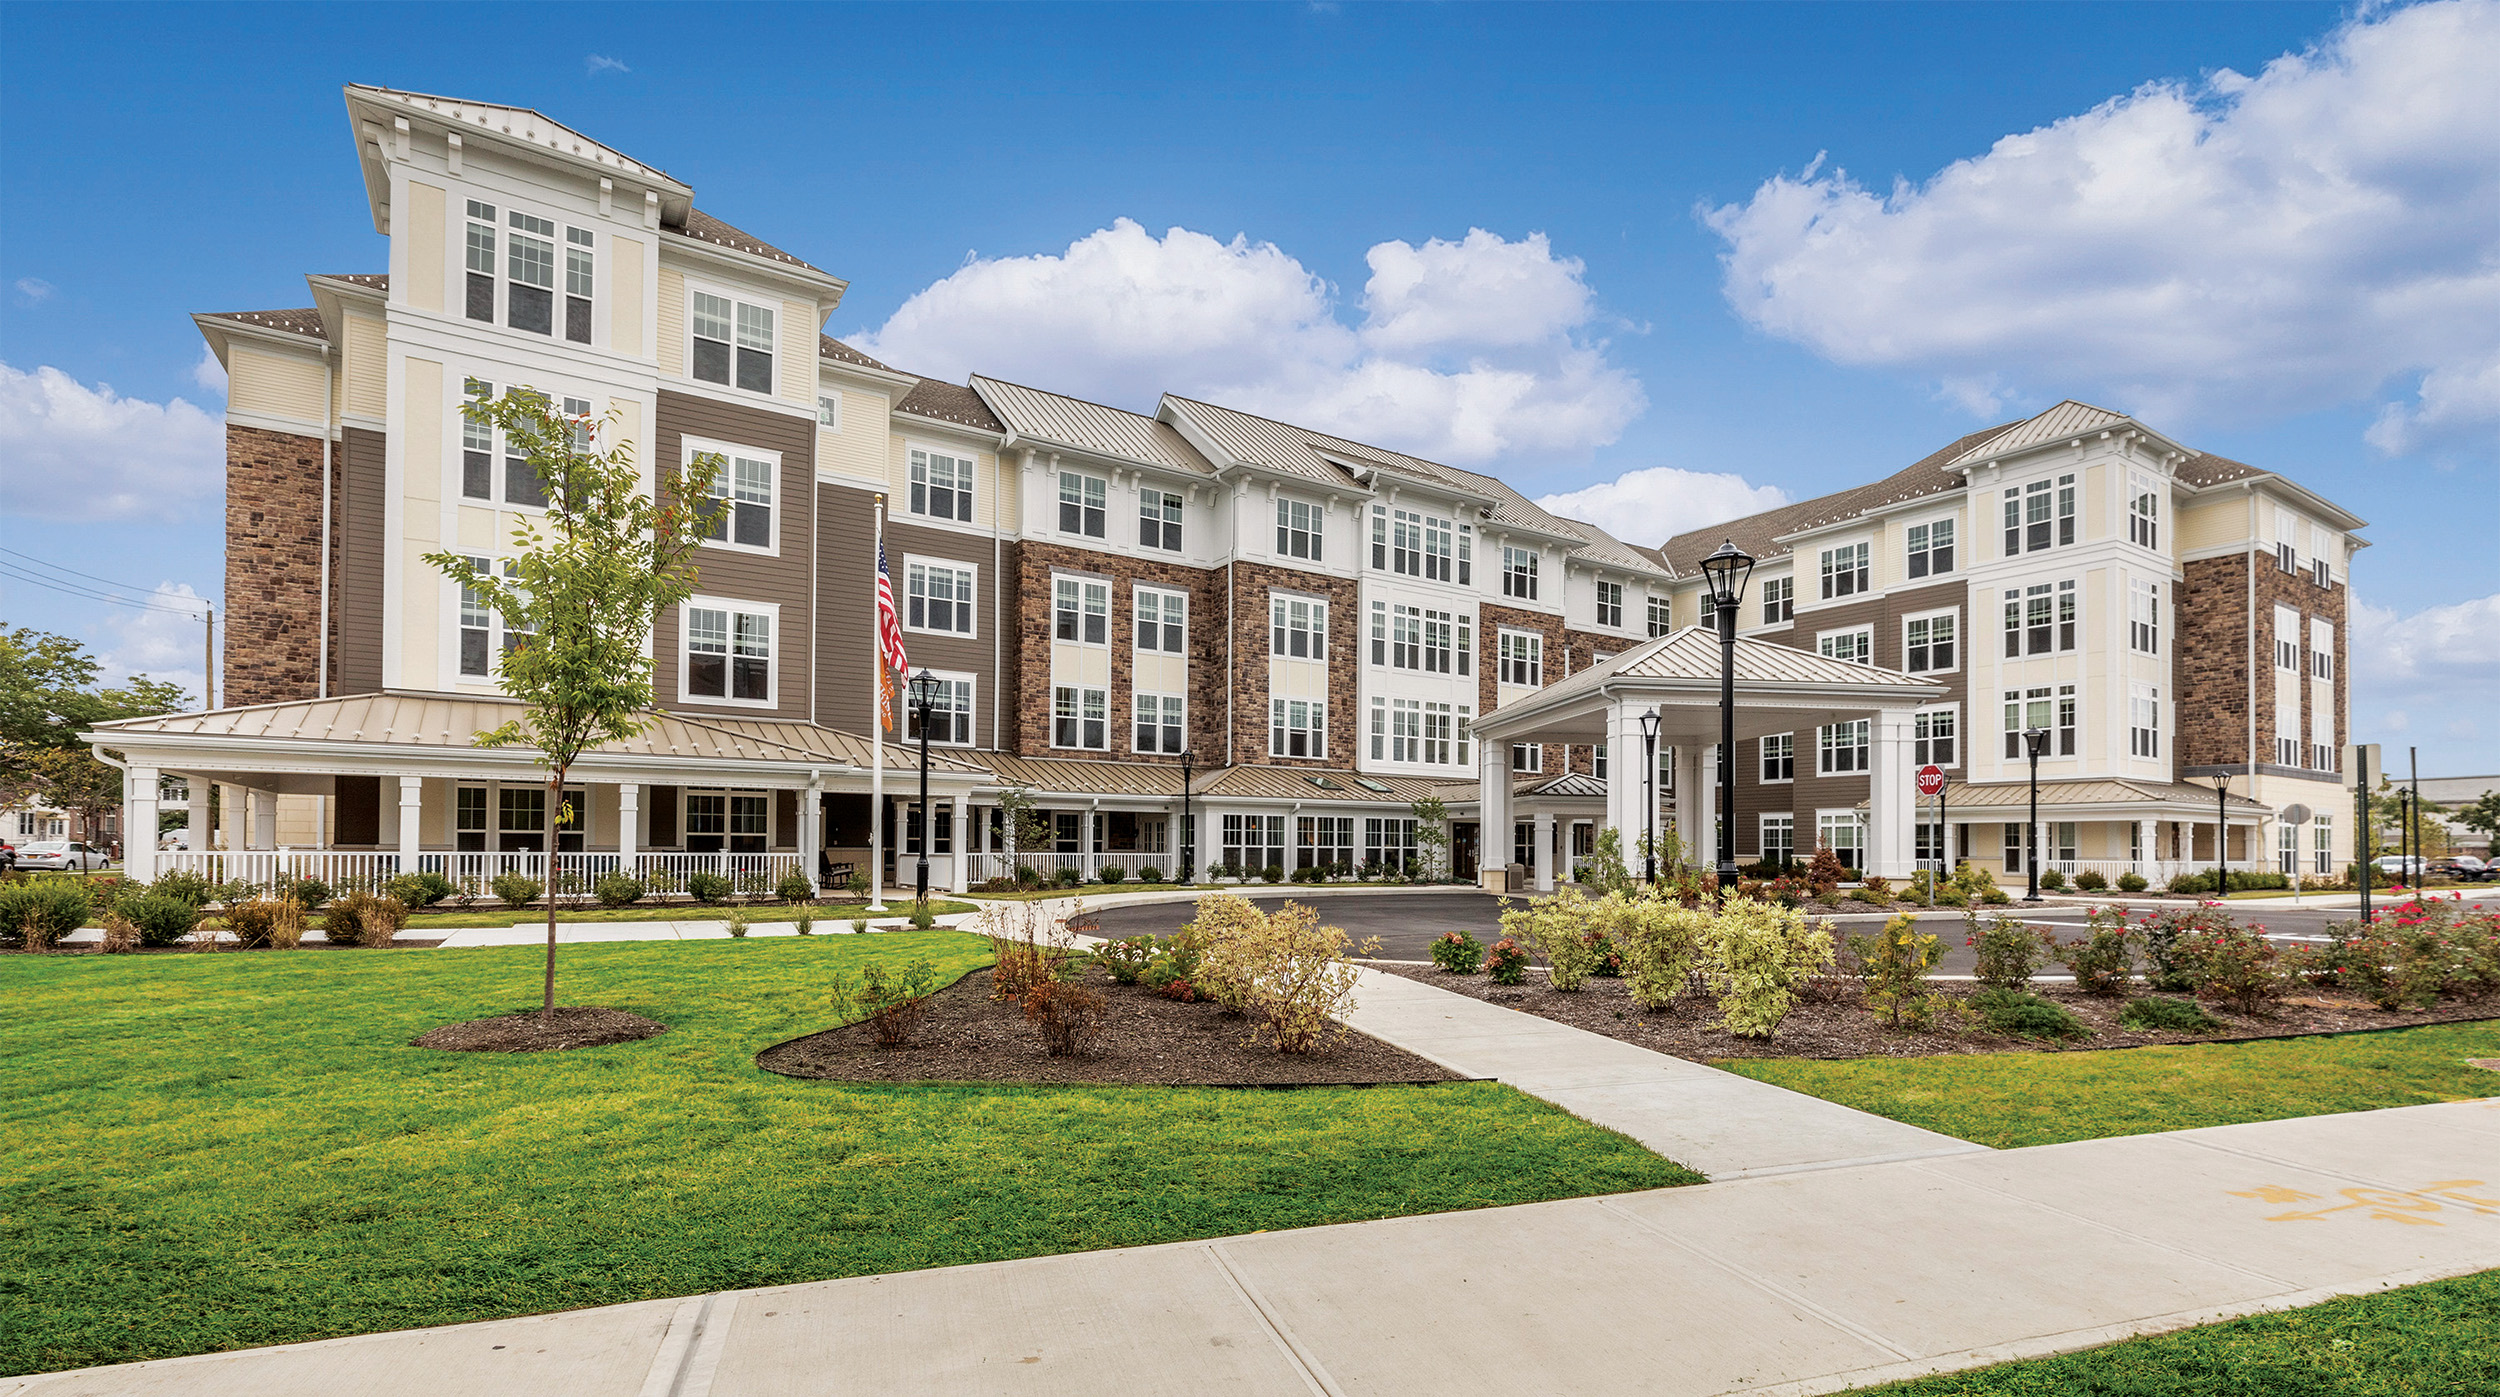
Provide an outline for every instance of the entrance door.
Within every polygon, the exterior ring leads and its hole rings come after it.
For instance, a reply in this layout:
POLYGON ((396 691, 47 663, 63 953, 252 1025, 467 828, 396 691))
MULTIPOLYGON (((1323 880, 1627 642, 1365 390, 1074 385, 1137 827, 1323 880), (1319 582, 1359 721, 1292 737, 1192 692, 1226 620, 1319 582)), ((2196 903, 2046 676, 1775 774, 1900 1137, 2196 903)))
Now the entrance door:
POLYGON ((1478 878, 1478 861, 1479 825, 1475 822, 1453 822, 1451 834, 1451 857, 1453 878, 1473 884, 1478 878))

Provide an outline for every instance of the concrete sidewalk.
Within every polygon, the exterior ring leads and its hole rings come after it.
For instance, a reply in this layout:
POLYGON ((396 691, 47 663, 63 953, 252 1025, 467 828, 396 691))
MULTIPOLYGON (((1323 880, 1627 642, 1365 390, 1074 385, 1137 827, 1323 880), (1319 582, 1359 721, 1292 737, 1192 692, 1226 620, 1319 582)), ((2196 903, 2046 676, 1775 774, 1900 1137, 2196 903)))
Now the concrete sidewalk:
POLYGON ((1757 1177, 1680 1189, 824 1282, 0 1381, 0 1397, 536 1397, 890 1397, 894 1394, 1242 1394, 1806 1394, 2089 1346, 2123 1337, 2500 1266, 2500 1099, 1757 1177))

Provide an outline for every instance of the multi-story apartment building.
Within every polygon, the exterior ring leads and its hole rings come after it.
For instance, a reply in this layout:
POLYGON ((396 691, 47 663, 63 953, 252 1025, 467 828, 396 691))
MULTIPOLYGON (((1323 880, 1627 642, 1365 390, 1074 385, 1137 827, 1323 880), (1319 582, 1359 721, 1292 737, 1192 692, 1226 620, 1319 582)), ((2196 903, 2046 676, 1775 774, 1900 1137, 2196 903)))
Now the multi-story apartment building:
MULTIPOLYGON (((524 755, 473 749, 468 736, 507 717, 495 660, 516 638, 422 557, 456 549, 491 568, 541 504, 537 479, 464 409, 485 395, 539 393, 639 459, 724 461, 696 594, 653 629, 659 717, 647 734, 585 760, 560 851, 648 860, 730 853, 806 866, 897 869, 897 837, 919 838, 917 722, 875 744, 873 589, 878 524, 913 663, 943 682, 931 723, 930 848, 947 883, 1005 870, 998 794, 1023 789, 1048 812, 1053 844, 1014 863, 1176 867, 1193 818, 1197 862, 1253 869, 1410 858, 1419 798, 1446 804, 1459 877, 1483 863, 1564 867, 1638 799, 1608 798, 1624 732, 1573 730, 1484 750, 1476 731, 1488 714, 1612 665, 1699 618, 1693 558, 1728 532, 1766 560, 1756 589, 1796 587, 1747 636, 1819 650, 1802 686, 1856 694, 1863 664, 1914 669, 1920 739, 1979 793, 2008 779, 2001 757, 1966 751, 1984 714, 1964 694, 2072 690, 2074 748, 2050 774, 2158 784, 2230 761, 2221 726, 2175 737, 2172 652, 2131 653, 2103 606, 2151 582, 2165 619, 2240 568, 2217 509, 2240 480, 2342 540, 2354 521, 2266 474, 2197 457, 2125 418, 2075 406, 1968 440, 1882 484, 1643 549, 1542 510, 1498 479, 1176 395, 1144 415, 980 376, 952 385, 886 365, 820 332, 845 283, 695 207, 691 187, 530 110, 355 86, 346 99, 386 272, 310 276, 313 307, 196 316, 229 375, 227 710, 118 725, 133 772, 188 775, 199 829, 210 784, 225 784, 222 850, 322 849, 347 862, 536 857, 546 794, 524 755), (2038 573, 2049 616, 2089 619, 2039 652, 1971 654, 1994 596, 2038 573), (1963 515, 1974 490, 2007 491, 2026 522, 2043 478, 2051 543, 2001 556, 1963 515), (2109 746, 2140 685, 2163 692, 2158 750, 2121 758, 2109 746), (2136 478, 2155 487, 2158 536, 2126 540, 2136 478), (1498 783, 1493 839, 1480 834, 1482 778, 1498 783)), ((1871 790, 1860 767, 1795 780, 1791 818, 1846 845, 1842 821, 1871 790)), ((2340 644, 2343 541, 2331 569, 2321 643, 2340 644)), ((1771 785, 1739 793, 1741 830, 1770 830, 1771 785)), ((2258 670, 2202 653, 2190 671, 2209 689, 2258 670)), ((2299 781, 2296 763, 2261 763, 2259 783, 2299 781)), ((2340 662, 2315 700, 2340 711, 2340 662)), ((2266 574, 2266 600, 2311 601, 2266 574)))

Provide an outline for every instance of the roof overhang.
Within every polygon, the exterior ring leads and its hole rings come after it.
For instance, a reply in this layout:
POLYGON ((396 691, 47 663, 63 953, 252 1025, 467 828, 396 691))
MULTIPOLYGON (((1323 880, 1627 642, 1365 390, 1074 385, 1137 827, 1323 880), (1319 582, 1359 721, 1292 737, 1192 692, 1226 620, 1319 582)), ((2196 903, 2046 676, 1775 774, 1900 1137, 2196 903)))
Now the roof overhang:
POLYGON ((693 198, 692 188, 533 110, 351 83, 344 94, 376 232, 389 233, 389 163, 408 159, 417 140, 448 146, 447 137, 457 133, 464 147, 481 146, 580 178, 609 181, 616 196, 633 207, 646 203, 645 194, 657 196, 661 222, 682 224, 693 198))

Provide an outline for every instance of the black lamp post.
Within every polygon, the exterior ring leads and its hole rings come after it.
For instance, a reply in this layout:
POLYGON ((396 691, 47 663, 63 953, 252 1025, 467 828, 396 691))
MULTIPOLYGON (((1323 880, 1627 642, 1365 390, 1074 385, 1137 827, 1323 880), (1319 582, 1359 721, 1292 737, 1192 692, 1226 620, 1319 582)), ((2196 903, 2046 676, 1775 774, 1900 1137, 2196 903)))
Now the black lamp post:
POLYGON ((2216 895, 2217 900, 2227 897, 2227 790, 2231 778, 2229 773, 2221 772, 2216 775, 2217 805, 2217 872, 2216 895))
POLYGON ((2036 903, 2041 902, 2039 875, 2040 849, 2038 808, 2039 761, 2046 751, 2050 736, 2049 730, 2042 728, 2028 728, 2022 734, 2029 760, 2029 816, 2026 826, 2024 846, 2028 880, 2025 902, 2036 903))
POLYGON ((907 683, 908 699, 917 717, 920 735, 920 759, 919 830, 916 893, 916 900, 925 907, 929 890, 929 854, 934 825, 929 793, 931 717, 944 683, 925 668, 907 683))
POLYGON ((1711 600, 1716 608, 1722 655, 1721 702, 1721 738, 1718 754, 1720 776, 1717 875, 1722 896, 1733 895, 1738 877, 1734 854, 1735 790, 1733 751, 1734 690, 1733 672, 1738 609, 1755 560, 1725 539, 1720 548, 1699 564, 1709 582, 1711 600))
POLYGON ((1660 714, 1654 708, 1641 714, 1639 719, 1644 739, 1645 760, 1643 769, 1644 819, 1646 842, 1646 881, 1654 883, 1656 876, 1656 846, 1655 842, 1657 754, 1656 740, 1660 722, 1660 714))
POLYGON ((1182 754, 1183 772, 1179 881, 1184 888, 1194 883, 1194 826, 1192 821, 1190 804, 1194 756, 1194 749, 1185 748, 1182 754))

